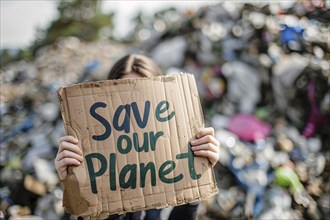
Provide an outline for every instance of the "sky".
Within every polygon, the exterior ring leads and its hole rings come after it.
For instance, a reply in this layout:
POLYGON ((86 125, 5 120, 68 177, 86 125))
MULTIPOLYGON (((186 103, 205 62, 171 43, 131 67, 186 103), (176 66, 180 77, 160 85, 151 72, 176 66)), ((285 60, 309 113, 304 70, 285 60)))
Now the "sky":
MULTIPOLYGON (((1 48, 24 48, 30 45, 33 41, 35 37, 37 28, 46 28, 52 20, 53 20, 58 16, 56 8, 57 4, 57 0, 36 0, 32 1, 28 0, 0 0, 0 44, 1 48)), ((179 9, 185 10, 187 9, 196 10, 200 7, 206 5, 212 5, 216 4, 216 1, 167 1, 161 0, 163 1, 116 1, 104 0, 102 3, 102 9, 104 12, 115 11, 116 15, 115 19, 116 25, 116 30, 120 35, 124 35, 130 26, 130 19, 140 10, 148 14, 151 14, 164 8, 174 6, 179 9)))

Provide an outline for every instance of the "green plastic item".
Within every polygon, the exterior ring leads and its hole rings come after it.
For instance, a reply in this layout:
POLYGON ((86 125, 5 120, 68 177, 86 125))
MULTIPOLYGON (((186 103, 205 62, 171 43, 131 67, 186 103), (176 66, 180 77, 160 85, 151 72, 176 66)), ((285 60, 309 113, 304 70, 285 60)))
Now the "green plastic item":
POLYGON ((297 175, 293 169, 287 166, 283 166, 278 168, 275 170, 275 180, 278 185, 284 187, 289 187, 290 191, 294 194, 300 191, 304 188, 297 175))

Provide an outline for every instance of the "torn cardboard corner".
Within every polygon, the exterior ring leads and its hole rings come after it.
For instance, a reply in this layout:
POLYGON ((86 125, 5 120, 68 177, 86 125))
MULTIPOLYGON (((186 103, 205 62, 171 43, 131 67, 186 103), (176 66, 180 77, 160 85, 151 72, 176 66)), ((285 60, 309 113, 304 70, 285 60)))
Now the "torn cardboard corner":
POLYGON ((71 214, 93 219, 100 219, 116 213, 120 214, 140 210, 179 205, 207 198, 218 192, 213 171, 206 158, 194 157, 189 142, 204 125, 203 115, 194 76, 190 74, 178 74, 178 75, 133 79, 111 80, 77 84, 59 89, 58 95, 66 133, 79 139, 78 145, 83 150, 84 162, 79 166, 70 168, 69 175, 63 183, 64 187, 64 195, 63 204, 66 210, 71 214))

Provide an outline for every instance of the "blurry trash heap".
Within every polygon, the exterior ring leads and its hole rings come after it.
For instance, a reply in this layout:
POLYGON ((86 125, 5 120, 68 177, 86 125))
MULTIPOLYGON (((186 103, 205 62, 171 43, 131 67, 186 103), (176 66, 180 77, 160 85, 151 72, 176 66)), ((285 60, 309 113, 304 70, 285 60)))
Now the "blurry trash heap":
POLYGON ((57 152, 58 140, 64 133, 63 124, 59 113, 56 91, 60 86, 78 82, 105 79, 113 62, 127 53, 143 51, 157 62, 167 74, 186 72, 195 73, 203 106, 206 124, 215 128, 217 138, 221 144, 220 160, 215 169, 220 194, 207 201, 202 201, 198 211, 198 219, 327 219, 330 215, 330 72, 329 5, 322 1, 318 4, 307 1, 297 2, 286 8, 277 3, 265 4, 232 3, 228 1, 193 11, 181 12, 173 8, 159 12, 153 20, 143 19, 135 33, 135 43, 130 45, 105 40, 87 43, 73 37, 61 38, 53 44, 39 49, 33 61, 18 61, 1 67, 1 102, 0 207, 6 219, 73 219, 62 209, 62 189, 54 167, 54 159, 57 152))

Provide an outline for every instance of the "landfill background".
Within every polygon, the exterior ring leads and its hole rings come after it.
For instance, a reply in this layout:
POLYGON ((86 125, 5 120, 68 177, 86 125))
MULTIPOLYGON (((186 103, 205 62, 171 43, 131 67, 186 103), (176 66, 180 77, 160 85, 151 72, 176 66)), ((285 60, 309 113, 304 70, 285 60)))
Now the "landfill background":
MULTIPOLYGON (((69 220, 77 218, 64 212, 62 205, 62 188, 54 167, 54 159, 58 150, 59 138, 65 134, 59 109, 56 91, 59 87, 79 82, 105 79, 110 68, 114 62, 127 53, 141 52, 151 57, 168 74, 187 72, 194 74, 198 85, 206 124, 215 128, 216 137, 221 144, 219 163, 214 168, 220 194, 200 203, 197 220, 224 219, 330 219, 330 68, 329 1, 297 1, 285 8, 276 2, 264 3, 248 3, 227 1, 193 10, 180 11, 172 7, 158 12, 149 18, 142 13, 136 14, 134 31, 125 39, 117 39, 111 36, 111 26, 101 29, 99 37, 88 38, 88 30, 82 34, 58 36, 51 41, 36 41, 32 49, 11 60, 6 58, 3 50, 0 77, 1 81, 0 112, 1 117, 0 196, 1 219, 54 219, 69 220)), ((80 4, 79 8, 92 9, 92 15, 84 19, 86 23, 93 15, 94 5, 80 4)))

